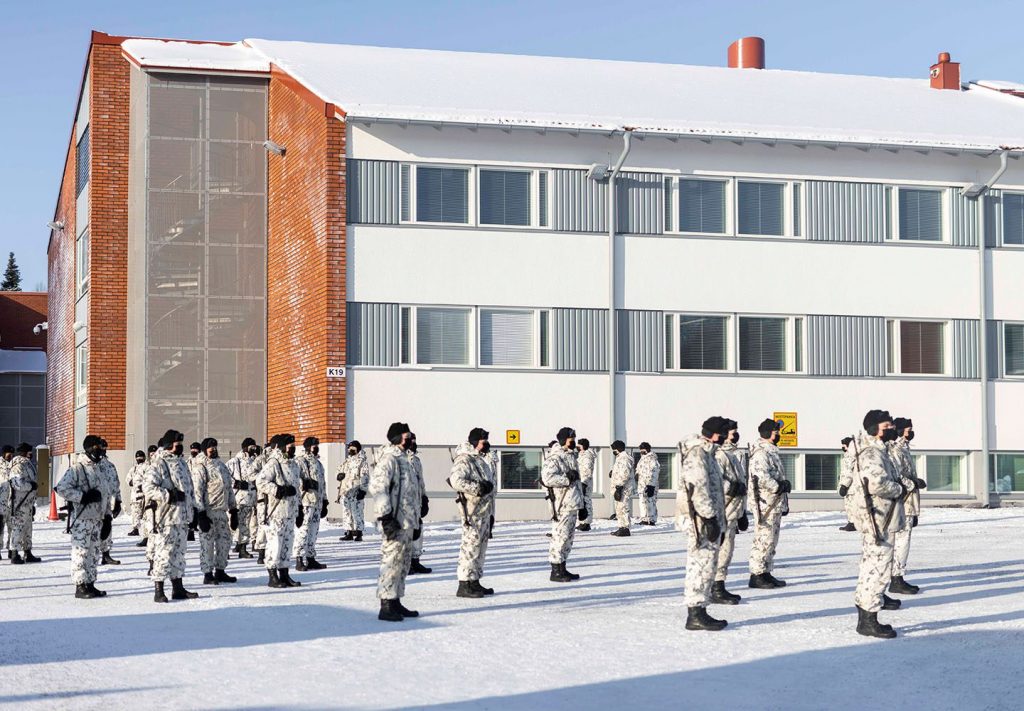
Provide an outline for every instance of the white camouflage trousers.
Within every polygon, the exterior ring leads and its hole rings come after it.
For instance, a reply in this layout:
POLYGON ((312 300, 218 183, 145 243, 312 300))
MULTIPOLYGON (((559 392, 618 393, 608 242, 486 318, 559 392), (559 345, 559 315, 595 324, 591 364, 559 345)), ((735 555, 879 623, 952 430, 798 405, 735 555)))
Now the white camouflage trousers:
POLYGON ((254 526, 256 526, 255 515, 255 507, 251 506, 240 506, 238 509, 238 526, 236 530, 232 532, 232 541, 236 546, 242 544, 248 545, 254 541, 254 526))
POLYGON ((687 607, 706 607, 709 601, 716 570, 716 564, 719 546, 717 541, 708 541, 702 538, 698 544, 695 536, 691 534, 688 538, 687 560, 684 587, 684 602, 687 607))
POLYGON ((877 544, 872 533, 864 533, 862 537, 862 554, 854 599, 857 606, 869 612, 877 612, 882 609, 884 593, 890 583, 893 566, 894 549, 891 539, 892 534, 883 535, 881 543, 877 544))
POLYGON ((23 505, 11 515, 10 530, 10 540, 9 549, 17 551, 22 551, 31 550, 32 546, 33 522, 33 506, 29 505, 23 505))
POLYGON ((143 506, 143 501, 131 501, 129 508, 130 517, 132 528, 141 531, 141 523, 144 511, 143 506))
POLYGON ((478 580, 482 577, 489 540, 490 526, 490 518, 489 514, 485 517, 477 515, 469 517, 469 525, 463 524, 457 571, 458 581, 471 581, 478 580))
POLYGON ((343 530, 363 531, 364 527, 364 501, 357 499, 356 494, 359 488, 355 488, 346 493, 342 500, 342 514, 341 519, 343 530))
POLYGON ((304 517, 303 524, 295 534, 294 557, 308 557, 315 558, 317 554, 316 549, 316 543, 320 526, 320 506, 303 506, 304 517))
POLYGON ((906 574, 911 542, 911 535, 912 529, 909 518, 905 529, 894 534, 894 544, 893 575, 902 577, 906 574))
POLYGON ((754 538, 752 543, 749 561, 749 570, 752 575, 758 575, 772 572, 774 568, 774 563, 779 537, 781 522, 781 512, 777 507, 762 519, 758 520, 755 524, 754 538))
POLYGON ((642 492, 640 498, 640 507, 643 521, 653 523, 657 523, 658 513, 657 509, 658 493, 657 488, 655 488, 654 496, 648 497, 642 492))
POLYGON ((591 524, 593 520, 593 506, 592 487, 588 484, 581 484, 581 486, 586 514, 586 518, 579 523, 583 524, 591 524))
POLYGON ((622 501, 615 502, 615 511, 617 523, 620 528, 628 528, 630 527, 633 510, 633 501, 631 496, 624 494, 622 501))
POLYGON ((150 533, 149 541, 152 545, 153 569, 150 576, 153 581, 158 582, 169 578, 173 580, 184 577, 186 565, 186 552, 188 524, 164 524, 159 532, 150 533))
POLYGON ((91 520, 84 521, 73 521, 71 528, 71 545, 72 580, 75 585, 94 583, 97 579, 97 569, 100 556, 100 535, 101 521, 91 520))
POLYGON ((200 545, 200 566, 203 573, 212 573, 217 569, 226 569, 228 562, 231 540, 231 532, 229 526, 229 517, 227 512, 219 511, 207 511, 211 524, 210 532, 205 533, 200 529, 197 534, 200 545))
POLYGON ((733 522, 728 525, 725 532, 724 540, 718 550, 715 576, 714 581, 724 582, 727 578, 728 570, 734 554, 735 540, 737 533, 737 523, 733 522))
POLYGON ((253 550, 266 550, 267 546, 267 526, 264 522, 264 517, 266 514, 266 505, 263 503, 257 503, 254 510, 256 524, 253 533, 253 550))
POLYGON ((549 551, 549 563, 553 564, 566 562, 571 551, 578 518, 578 514, 576 508, 568 511, 563 511, 558 520, 552 522, 552 536, 549 551))
POLYGON ((262 527, 266 536, 265 565, 268 570, 274 569, 289 568, 289 561, 295 535, 294 519, 289 517, 282 521, 271 519, 266 526, 262 527))
POLYGON ((411 534, 403 530, 394 541, 382 536, 380 571, 377 590, 377 597, 382 600, 394 600, 404 597, 406 579, 411 563, 412 555, 411 534))
POLYGON ((101 553, 108 553, 112 550, 113 536, 113 526, 111 531, 106 539, 101 539, 100 544, 100 549, 101 553))
POLYGON ((6 508, 0 507, 0 542, 3 548, 10 549, 9 540, 10 542, 10 529, 9 512, 6 508))

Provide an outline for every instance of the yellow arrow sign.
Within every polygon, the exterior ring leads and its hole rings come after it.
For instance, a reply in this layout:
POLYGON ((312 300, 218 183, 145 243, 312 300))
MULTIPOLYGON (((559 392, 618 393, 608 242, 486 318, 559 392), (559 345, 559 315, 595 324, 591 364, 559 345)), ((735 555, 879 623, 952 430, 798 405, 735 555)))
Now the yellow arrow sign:
POLYGON ((520 430, 506 430, 506 444, 511 445, 516 445, 520 444, 520 430))

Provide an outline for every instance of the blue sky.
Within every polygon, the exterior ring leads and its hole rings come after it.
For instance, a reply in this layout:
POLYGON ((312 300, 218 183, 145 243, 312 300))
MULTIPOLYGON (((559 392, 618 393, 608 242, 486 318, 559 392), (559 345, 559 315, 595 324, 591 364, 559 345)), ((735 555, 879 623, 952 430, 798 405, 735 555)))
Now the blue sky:
POLYGON ((961 63, 964 78, 1024 80, 1019 41, 1014 35, 1024 19, 1024 2, 1008 0, 953 2, 945 0, 892 2, 774 1, 699 2, 650 0, 640 3, 519 0, 515 2, 344 1, 180 0, 173 2, 18 2, 7 0, 0 29, 0 55, 4 68, 0 121, 4 143, 4 169, 0 171, 0 256, 14 250, 22 271, 24 288, 31 289, 46 282, 46 223, 52 216, 90 30, 97 29, 113 34, 200 39, 236 40, 248 37, 715 65, 724 65, 727 45, 736 38, 754 34, 766 38, 768 68, 925 78, 939 51, 949 51, 961 63))

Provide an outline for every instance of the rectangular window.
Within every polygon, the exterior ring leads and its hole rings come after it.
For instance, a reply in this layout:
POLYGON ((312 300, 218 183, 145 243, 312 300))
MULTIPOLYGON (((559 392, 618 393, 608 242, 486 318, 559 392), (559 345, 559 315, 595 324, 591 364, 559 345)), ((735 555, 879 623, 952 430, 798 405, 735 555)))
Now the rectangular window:
POLYGON ((794 236, 801 236, 801 183, 794 183, 792 187, 793 195, 793 232, 794 236))
POLYGON ((1024 194, 1018 194, 1004 193, 1002 197, 1003 223, 1003 244, 1016 245, 1024 245, 1024 194))
POLYGON ((835 491, 838 487, 838 481, 840 470, 840 455, 834 454, 805 454, 804 458, 805 478, 805 489, 809 491, 835 491))
POLYGON ((674 458, 674 452, 655 452, 660 465, 659 478, 659 482, 658 486, 659 490, 669 490, 673 488, 672 479, 672 469, 674 458))
POLYGON ((891 373, 908 374, 931 374, 940 375, 945 373, 945 324, 941 322, 899 321, 890 321, 888 328, 888 347, 887 360, 891 373))
POLYGON ((726 230, 726 183, 722 181, 679 179, 679 232, 724 234, 726 230))
MULTIPOLYGON (((995 480, 994 488, 999 493, 1019 492, 1024 491, 1024 454, 1018 453, 1011 454, 996 454, 992 456, 991 467, 995 480)), ((929 478, 929 488, 931 488, 931 482, 929 478)), ((993 486, 990 481, 990 491, 993 486)))
POLYGON ((480 225, 530 226, 530 213, 531 173, 522 171, 480 169, 479 174, 480 206, 480 225))
POLYGON ((550 367, 550 312, 546 310, 542 310, 539 314, 540 318, 540 346, 539 361, 541 367, 550 367))
POLYGON ((451 308, 431 308, 417 307, 416 312, 416 360, 417 364, 438 365, 469 365, 469 311, 465 309, 451 308))
POLYGON ((900 188, 898 193, 899 205, 899 225, 898 236, 899 240, 933 241, 940 242, 943 238, 942 202, 942 192, 935 190, 928 190, 900 188))
POLYGON ((803 372, 803 318, 794 318, 794 372, 803 372))
POLYGON ((958 492, 962 490, 962 478, 961 473, 962 457, 954 455, 925 455, 925 477, 928 484, 928 492, 958 492))
POLYGON ((786 371, 786 318, 739 317, 739 370, 744 371, 786 371))
POLYGON ((90 239, 90 233, 88 229, 77 239, 76 261, 77 296, 80 298, 89 291, 90 277, 89 261, 90 239))
POLYGON ((739 181, 737 186, 738 194, 738 233, 746 235, 784 236, 785 232, 784 227, 784 205, 785 185, 780 183, 771 183, 739 181))
POLYGON ((665 369, 670 370, 675 369, 674 348, 674 317, 670 314, 665 314, 665 369))
POLYGON ((75 391, 75 406, 80 407, 87 404, 88 390, 88 344, 85 342, 76 347, 76 368, 75 391))
POLYGON ((469 222, 469 170, 462 168, 450 168, 420 166, 416 167, 416 222, 452 223, 465 224, 469 222))
POLYGON ((1024 376, 1024 324, 1004 324, 1004 352, 1005 376, 1024 376))
POLYGON ((534 366, 534 330, 535 319, 533 310, 506 310, 480 309, 480 365, 525 368, 534 366))
POLYGON ((728 340, 727 331, 728 318, 723 316, 693 316, 682 314, 679 317, 679 369, 684 370, 726 370, 728 366, 727 344, 728 340))
POLYGON ((549 223, 548 210, 548 171, 540 171, 538 174, 538 223, 540 227, 548 227, 549 223))
POLYGON ((402 307, 400 311, 400 364, 411 364, 410 351, 410 307, 402 307))
POLYGON ((537 490, 539 486, 542 456, 542 452, 535 450, 499 451, 499 473, 501 489, 522 490, 537 490))
POLYGON ((780 453, 779 456, 784 472, 784 478, 791 483, 795 490, 797 483, 796 471, 797 469, 797 454, 793 453, 780 453))
POLYGON ((667 233, 673 230, 673 179, 670 177, 666 177, 663 182, 664 188, 664 220, 665 222, 664 229, 667 233))
POLYGON ((407 222, 411 220, 411 165, 403 164, 400 169, 400 221, 407 222))
POLYGON ((76 147, 75 158, 76 162, 75 166, 76 170, 75 176, 76 180, 76 198, 79 196, 84 188, 88 183, 90 179, 90 160, 91 156, 90 147, 90 127, 86 127, 81 138, 76 147))

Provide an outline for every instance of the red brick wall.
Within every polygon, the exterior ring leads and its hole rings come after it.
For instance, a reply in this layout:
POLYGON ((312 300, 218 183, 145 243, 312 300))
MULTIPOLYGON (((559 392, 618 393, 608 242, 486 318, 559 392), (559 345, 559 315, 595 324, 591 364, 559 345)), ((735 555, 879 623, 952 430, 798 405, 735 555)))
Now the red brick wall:
POLYGON ((294 84, 275 72, 269 86, 269 137, 286 148, 286 156, 268 155, 268 435, 292 431, 300 441, 305 436, 316 436, 325 442, 345 441, 346 391, 344 379, 326 379, 326 367, 345 365, 346 245, 345 180, 345 124, 333 116, 335 110, 296 88, 294 84))
POLYGON ((46 350, 47 333, 34 334, 33 330, 34 326, 47 320, 47 294, 39 292, 0 292, 0 349, 23 349, 46 350))
POLYGON ((90 113, 91 170, 90 181, 90 232, 89 371, 88 429, 106 438, 111 449, 123 449, 125 445, 125 430, 127 319, 126 289, 128 217, 129 87, 130 66, 123 57, 119 44, 93 44, 90 53, 91 80, 90 113))
POLYGON ((75 337, 73 329, 76 291, 75 259, 76 209, 75 180, 75 130, 72 126, 71 137, 54 220, 64 222, 65 230, 52 232, 48 250, 47 381, 46 437, 54 457, 74 451, 74 353, 75 337))

